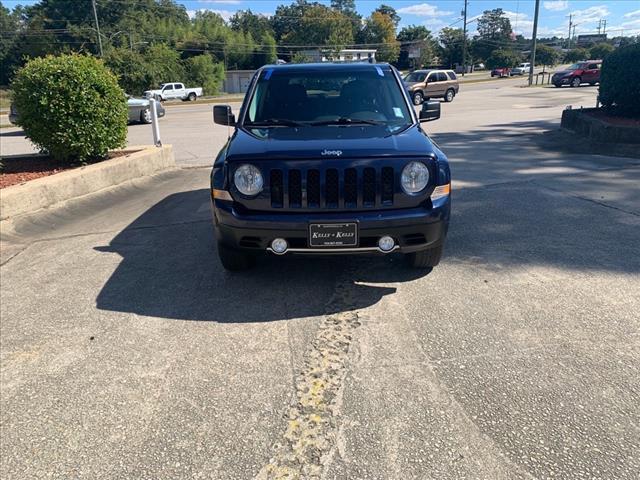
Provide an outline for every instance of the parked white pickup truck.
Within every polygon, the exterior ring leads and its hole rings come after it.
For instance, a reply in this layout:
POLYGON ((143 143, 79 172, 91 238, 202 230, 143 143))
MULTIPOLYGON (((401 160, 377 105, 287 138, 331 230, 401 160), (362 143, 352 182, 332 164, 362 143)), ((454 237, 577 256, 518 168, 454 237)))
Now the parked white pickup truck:
POLYGON ((191 101, 195 101, 197 97, 202 96, 202 88, 186 88, 183 83, 162 83, 159 89, 145 91, 144 94, 145 98, 155 98, 161 101, 173 99, 180 99, 184 101, 188 100, 191 101))

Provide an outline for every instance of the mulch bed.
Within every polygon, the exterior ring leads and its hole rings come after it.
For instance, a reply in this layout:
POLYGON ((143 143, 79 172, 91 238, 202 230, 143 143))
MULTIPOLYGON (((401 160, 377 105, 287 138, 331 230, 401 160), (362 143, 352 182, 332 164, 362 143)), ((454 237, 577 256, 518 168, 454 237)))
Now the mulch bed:
POLYGON ((0 170, 0 189, 39 178, 56 174, 63 171, 81 167, 93 163, 98 163, 102 161, 128 155, 136 152, 134 151, 118 151, 114 152, 110 152, 106 158, 91 162, 83 163, 73 163, 61 162, 54 160, 49 157, 40 155, 13 157, 5 157, 0 160, 2 166, 0 170))
POLYGON ((626 126, 640 127, 640 118, 625 117, 621 116, 616 116, 604 110, 600 110, 596 111, 590 111, 585 113, 600 120, 609 123, 613 125, 626 126))

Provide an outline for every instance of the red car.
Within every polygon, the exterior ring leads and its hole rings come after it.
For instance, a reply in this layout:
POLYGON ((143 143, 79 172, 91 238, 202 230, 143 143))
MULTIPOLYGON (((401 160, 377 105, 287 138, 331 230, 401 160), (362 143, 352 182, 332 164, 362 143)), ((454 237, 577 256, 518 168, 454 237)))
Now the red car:
POLYGON ((593 85, 600 82, 600 74, 602 62, 601 60, 587 60, 589 61, 579 62, 572 65, 566 69, 555 73, 551 80, 554 86, 559 87, 565 85, 569 85, 572 87, 579 87, 582 83, 586 83, 593 85))
POLYGON ((491 72, 491 77, 497 76, 498 77, 506 77, 510 76, 511 68, 505 67, 501 68, 494 68, 491 72))

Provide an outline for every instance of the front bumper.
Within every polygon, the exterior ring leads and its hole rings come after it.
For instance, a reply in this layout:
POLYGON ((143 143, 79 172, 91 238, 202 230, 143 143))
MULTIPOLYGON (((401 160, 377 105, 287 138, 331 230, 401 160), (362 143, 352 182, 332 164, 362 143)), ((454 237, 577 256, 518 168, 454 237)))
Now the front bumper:
POLYGON ((233 202, 213 200, 213 216, 217 240, 230 247, 247 251, 268 252, 271 242, 276 238, 285 238, 289 246, 288 253, 305 254, 327 254, 388 253, 377 249, 377 243, 380 237, 389 235, 396 241, 396 247, 392 250, 407 253, 423 250, 438 246, 444 241, 448 228, 451 202, 450 196, 435 201, 432 208, 419 207, 407 209, 377 211, 297 213, 262 213, 240 214, 233 206, 233 202), (354 222, 358 224, 358 246, 346 248, 332 247, 310 248, 308 241, 309 224, 314 223, 345 223, 354 222))
POLYGON ((568 85, 572 79, 571 77, 564 77, 558 78, 552 77, 552 83, 555 85, 559 86, 564 85, 568 85))

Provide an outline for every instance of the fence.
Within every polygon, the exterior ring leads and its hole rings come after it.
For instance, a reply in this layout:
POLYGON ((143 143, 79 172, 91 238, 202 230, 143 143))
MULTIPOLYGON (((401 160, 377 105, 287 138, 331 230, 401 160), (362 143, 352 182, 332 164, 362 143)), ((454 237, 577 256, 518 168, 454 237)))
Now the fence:
POLYGON ((551 83, 551 79, 552 73, 548 72, 541 72, 533 74, 535 75, 532 76, 535 77, 535 85, 541 84, 539 85, 549 84, 551 83), (546 79, 546 83, 545 80, 545 75, 547 76, 546 79))

